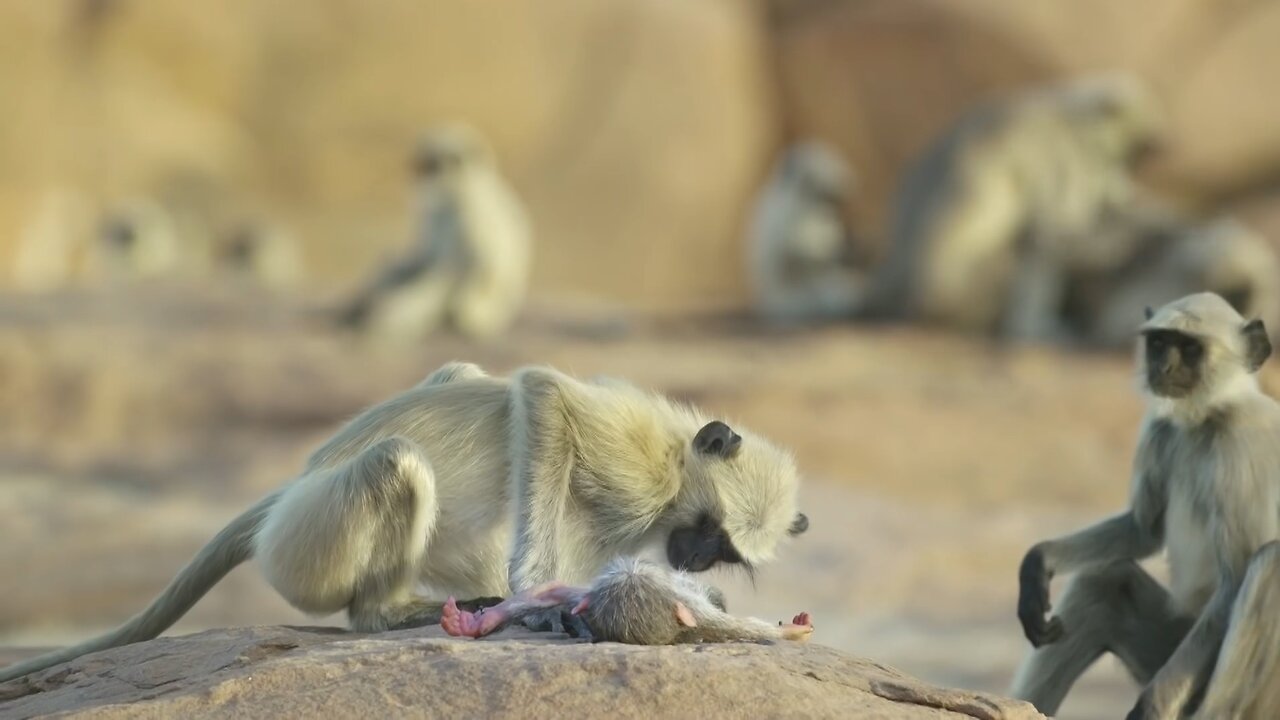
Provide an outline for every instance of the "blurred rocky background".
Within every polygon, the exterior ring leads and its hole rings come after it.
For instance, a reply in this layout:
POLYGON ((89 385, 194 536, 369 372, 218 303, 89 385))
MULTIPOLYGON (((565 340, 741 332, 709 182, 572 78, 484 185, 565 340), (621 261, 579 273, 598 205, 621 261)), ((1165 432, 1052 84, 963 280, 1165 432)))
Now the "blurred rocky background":
MULTIPOLYGON (((1273 241, 1280 236, 1279 1, 1154 0, 1015 3, 987 0, 548 0, 544 2, 227 0, 217 4, 128 0, 19 0, 0 5, 0 575, 0 645, 44 645, 72 641, 128 617, 236 511, 295 472, 309 451, 347 417, 453 359, 475 360, 496 373, 530 361, 619 376, 695 401, 794 447, 807 474, 813 531, 752 586, 725 577, 733 610, 773 618, 805 608, 817 615, 817 640, 948 685, 1003 691, 1025 646, 1013 612, 1017 561, 1029 543, 1120 507, 1140 409, 1127 356, 999 345, 906 327, 782 329, 696 321, 706 311, 736 311, 748 305, 745 235, 753 201, 781 149, 794 140, 818 136, 838 150, 858 176, 847 217, 868 255, 883 256, 893 196, 906 166, 968 107, 994 95, 1095 71, 1131 70, 1152 85, 1170 116, 1165 150, 1141 179, 1188 213, 1232 213, 1273 241), (512 331, 487 343, 445 335, 395 350, 357 342, 321 321, 318 309, 350 292, 412 236, 410 150, 426 127, 459 119, 480 130, 529 214, 535 237, 530 301, 512 331), (202 277, 106 288, 85 281, 90 242, 116 207, 171 194, 194 200, 196 225, 266 225, 296 243, 298 275, 273 291, 202 277), (50 242, 76 249, 41 255, 50 242)), ((306 620, 271 593, 252 568, 240 568, 176 629, 306 620)), ((1117 717, 1135 694, 1112 661, 1103 661, 1067 703, 1063 717, 1117 717)))

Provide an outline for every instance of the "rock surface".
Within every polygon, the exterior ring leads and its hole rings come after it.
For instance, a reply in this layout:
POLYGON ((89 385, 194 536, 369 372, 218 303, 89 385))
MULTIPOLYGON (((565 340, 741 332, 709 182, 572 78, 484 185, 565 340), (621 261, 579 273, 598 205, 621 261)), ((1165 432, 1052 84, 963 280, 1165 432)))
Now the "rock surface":
POLYGON ((0 686, 0 716, 18 718, 55 713, 73 717, 200 717, 204 718, 361 717, 523 718, 528 717, 699 718, 736 717, 949 718, 1009 719, 1042 717, 1026 704, 989 695, 932 687, 890 668, 817 645, 763 645, 735 644, 652 648, 584 642, 511 630, 481 641, 446 638, 437 627, 369 636, 329 629, 271 626, 220 630, 147 642, 93 654, 0 686))

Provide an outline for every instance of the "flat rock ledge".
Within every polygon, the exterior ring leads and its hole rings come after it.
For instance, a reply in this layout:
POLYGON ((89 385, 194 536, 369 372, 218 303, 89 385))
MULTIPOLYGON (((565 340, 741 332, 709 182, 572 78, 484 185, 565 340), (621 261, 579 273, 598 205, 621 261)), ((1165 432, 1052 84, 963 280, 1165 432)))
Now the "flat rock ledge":
POLYGON ((817 644, 738 644, 656 647, 585 643, 560 636, 507 631, 482 640, 450 639, 437 627, 370 635, 325 628, 273 626, 214 630, 181 637, 168 637, 97 653, 0 685, 0 719, 44 716, 103 718, 639 718, 975 718, 989 720, 1043 717, 1028 704, 991 695, 935 687, 873 662, 852 657, 817 644))

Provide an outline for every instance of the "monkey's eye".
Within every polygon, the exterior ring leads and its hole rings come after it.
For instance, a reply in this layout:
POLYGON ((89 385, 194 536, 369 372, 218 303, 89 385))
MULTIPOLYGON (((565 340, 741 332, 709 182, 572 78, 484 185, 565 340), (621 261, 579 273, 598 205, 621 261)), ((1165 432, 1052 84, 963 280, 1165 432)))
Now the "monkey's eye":
POLYGON ((1191 341, 1181 344, 1179 351, 1184 361, 1191 362, 1199 359, 1202 349, 1201 344, 1191 341))

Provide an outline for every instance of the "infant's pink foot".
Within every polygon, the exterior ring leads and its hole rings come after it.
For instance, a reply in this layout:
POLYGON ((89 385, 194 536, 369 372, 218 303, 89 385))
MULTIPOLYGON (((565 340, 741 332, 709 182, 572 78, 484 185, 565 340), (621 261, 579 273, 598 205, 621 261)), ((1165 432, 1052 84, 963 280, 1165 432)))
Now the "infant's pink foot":
POLYGON ((810 626, 812 625, 810 613, 802 612, 793 618, 792 624, 803 626, 810 626))
POLYGON ((451 636, 479 637, 481 633, 481 623, 479 618, 473 613, 461 610, 457 605, 455 598, 449 597, 442 608, 441 626, 451 636))

